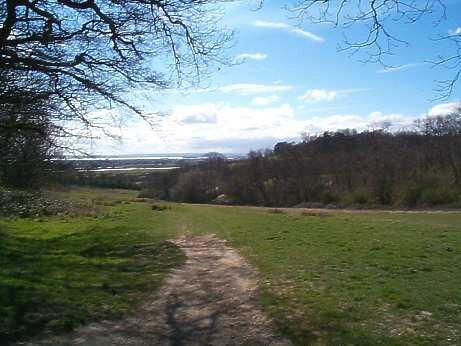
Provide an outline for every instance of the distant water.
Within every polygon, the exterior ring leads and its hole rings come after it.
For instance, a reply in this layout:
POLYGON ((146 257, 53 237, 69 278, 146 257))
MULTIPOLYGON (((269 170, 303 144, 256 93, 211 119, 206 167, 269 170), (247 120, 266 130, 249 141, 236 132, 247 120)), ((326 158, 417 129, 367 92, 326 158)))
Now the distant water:
POLYGON ((87 171, 96 172, 108 172, 127 171, 146 170, 171 170, 181 168, 177 166, 169 166, 167 167, 140 167, 120 168, 107 168, 91 169, 87 171))
MULTIPOLYGON (((141 155, 137 154, 129 155, 102 155, 92 156, 68 157, 63 160, 70 162, 74 168, 79 171, 100 172, 117 172, 143 170, 159 171, 162 170, 166 171, 197 164, 207 159, 210 155, 201 153, 190 153, 186 154, 145 154, 141 155)), ((236 160, 246 157, 242 154, 224 154, 223 156, 228 160, 236 160)))
POLYGON ((67 158, 68 160, 83 161, 89 161, 106 160, 110 161, 121 160, 172 160, 195 159, 204 159, 207 157, 194 157, 172 156, 98 156, 96 157, 71 157, 67 158))
MULTIPOLYGON (((66 157, 66 160, 77 161, 98 161, 105 160, 109 161, 128 160, 175 160, 173 161, 182 160, 203 160, 208 158, 207 154, 199 153, 189 153, 187 154, 148 154, 144 155, 140 154, 124 155, 110 155, 80 156, 66 157)), ((236 159, 243 158, 247 155, 243 154, 233 153, 224 153, 223 156, 228 159, 236 159)))

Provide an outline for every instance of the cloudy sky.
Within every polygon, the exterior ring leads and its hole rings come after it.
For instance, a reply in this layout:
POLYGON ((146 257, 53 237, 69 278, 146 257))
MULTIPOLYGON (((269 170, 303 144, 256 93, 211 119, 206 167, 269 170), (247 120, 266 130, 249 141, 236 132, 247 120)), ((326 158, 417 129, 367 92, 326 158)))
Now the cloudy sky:
POLYGON ((328 130, 351 128, 364 129, 377 126, 384 121, 391 121, 397 127, 408 127, 415 118, 447 112, 459 104, 461 88, 456 89, 450 98, 436 101, 435 81, 450 78, 453 71, 435 68, 428 62, 453 49, 449 44, 434 41, 438 34, 461 32, 461 1, 447 1, 447 19, 434 27, 434 16, 413 24, 393 24, 392 28, 410 43, 408 47, 397 47, 395 55, 387 60, 394 68, 386 68, 377 64, 359 62, 361 56, 352 56, 336 51, 343 38, 343 31, 328 24, 304 23, 298 26, 281 7, 282 1, 267 0, 263 9, 254 12, 254 5, 245 1, 228 4, 222 23, 236 31, 236 43, 227 53, 239 64, 214 72, 199 90, 171 91, 162 95, 152 95, 138 91, 132 94, 141 101, 147 113, 161 111, 164 115, 155 118, 152 127, 138 118, 126 119, 123 128, 111 130, 122 137, 117 143, 104 137, 92 142, 89 150, 96 154, 168 153, 220 151, 225 152, 244 153, 252 149, 271 147, 278 141, 298 141, 303 133, 313 134, 328 130))

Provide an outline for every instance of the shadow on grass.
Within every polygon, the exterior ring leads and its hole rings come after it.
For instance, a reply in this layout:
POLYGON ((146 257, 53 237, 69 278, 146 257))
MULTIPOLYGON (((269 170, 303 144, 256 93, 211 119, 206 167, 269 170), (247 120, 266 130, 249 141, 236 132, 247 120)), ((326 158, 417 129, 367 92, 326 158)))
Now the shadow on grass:
POLYGON ((103 318, 115 318, 125 313, 147 293, 156 290, 170 269, 182 263, 184 256, 178 247, 171 243, 160 240, 149 241, 142 234, 124 227, 107 228, 95 227, 86 231, 51 239, 37 239, 19 236, 15 233, 0 229, 0 344, 7 344, 16 340, 26 339, 42 332, 58 332, 68 330, 88 321, 103 318))

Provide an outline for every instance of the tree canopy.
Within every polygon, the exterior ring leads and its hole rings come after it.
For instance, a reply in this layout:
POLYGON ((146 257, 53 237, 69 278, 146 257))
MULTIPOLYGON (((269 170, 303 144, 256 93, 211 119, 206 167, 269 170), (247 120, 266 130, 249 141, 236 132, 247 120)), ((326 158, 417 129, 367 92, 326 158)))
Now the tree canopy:
POLYGON ((38 78, 51 94, 59 98, 74 116, 85 122, 85 112, 88 108, 93 109, 102 101, 121 104, 141 113, 121 95, 129 87, 144 87, 165 88, 175 83, 195 83, 211 62, 219 60, 221 50, 231 38, 232 33, 218 27, 219 4, 227 0, 124 0, 5 0, 0 6, 0 73, 20 73, 23 78, 17 82, 23 83, 24 79, 38 78))

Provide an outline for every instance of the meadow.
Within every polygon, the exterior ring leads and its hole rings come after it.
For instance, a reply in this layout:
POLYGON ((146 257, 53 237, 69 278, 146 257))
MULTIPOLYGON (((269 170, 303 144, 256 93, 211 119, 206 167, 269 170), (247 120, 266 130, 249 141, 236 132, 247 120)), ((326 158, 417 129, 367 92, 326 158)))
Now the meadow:
POLYGON ((76 200, 85 208, 81 215, 72 216, 60 215, 43 218, 0 218, 0 343, 32 337, 37 334, 62 332, 93 320, 119 317, 127 313, 148 294, 156 290, 169 272, 185 260, 180 250, 166 240, 185 234, 215 234, 220 238, 225 239, 259 270, 260 300, 268 314, 272 316, 280 332, 299 345, 455 345, 461 343, 461 213, 423 213, 318 211, 164 203, 135 197, 137 193, 126 190, 80 189, 56 192, 59 198, 76 200))

